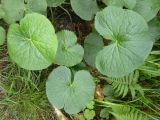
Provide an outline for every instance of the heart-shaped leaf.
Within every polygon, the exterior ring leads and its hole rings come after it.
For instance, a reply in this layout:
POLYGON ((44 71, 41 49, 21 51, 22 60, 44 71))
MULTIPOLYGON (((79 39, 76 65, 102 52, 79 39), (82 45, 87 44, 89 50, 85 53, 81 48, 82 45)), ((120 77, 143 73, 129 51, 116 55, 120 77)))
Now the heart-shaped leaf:
POLYGON ((134 9, 134 11, 136 11, 137 12, 145 18, 147 22, 154 18, 160 9, 160 0, 137 0, 137 3, 134 9))
POLYGON ((55 63, 59 65, 72 66, 73 66, 80 63, 82 60, 84 55, 84 51, 82 47, 82 46, 77 43, 77 38, 75 34, 73 32, 65 30, 63 30, 59 32, 58 31, 57 36, 59 44, 58 49, 55 60, 55 63))
POLYGON ((18 21, 23 18, 24 14, 34 12, 43 13, 41 14, 46 14, 47 5, 46 0, 2 0, 1 2, 2 8, 1 6, 1 11, 5 12, 4 13, 3 16, 2 16, 5 21, 10 24, 15 22, 18 21))
POLYGON ((97 12, 99 10, 96 0, 71 0, 71 4, 72 8, 77 15, 81 18, 85 20, 91 20, 95 17, 94 16, 97 12))
POLYGON ((143 64, 144 60, 148 55, 152 49, 153 43, 150 36, 149 35, 148 31, 148 26, 146 22, 143 17, 142 17, 138 14, 137 13, 130 10, 126 10, 116 7, 107 7, 102 11, 96 14, 95 26, 98 32, 105 38, 111 40, 111 44, 108 46, 104 47, 104 49, 99 52, 96 58, 96 66, 99 71, 103 74, 112 77, 121 77, 127 75, 131 72, 132 72, 136 69, 141 65, 143 64))
POLYGON ((95 84, 93 80, 93 78, 88 71, 82 70, 75 73, 74 78, 72 75, 70 69, 64 66, 60 66, 52 71, 52 72, 49 76, 46 85, 46 90, 47 96, 52 105, 57 108, 60 109, 64 108, 65 112, 69 113, 70 114, 74 114, 79 112, 84 109, 89 102, 93 99, 94 95, 95 88, 95 84))
POLYGON ((135 7, 136 3, 137 0, 103 0, 103 2, 107 5, 116 6, 123 7, 124 6, 130 9, 133 9, 135 7))
POLYGON ((47 3, 49 7, 56 7, 62 4, 62 2, 63 4, 65 0, 47 0, 47 3))
POLYGON ((38 70, 46 68, 53 63, 53 62, 56 52, 58 44, 56 36, 54 32, 54 29, 52 25, 48 19, 44 16, 40 14, 36 13, 32 13, 34 14, 27 14, 20 22, 20 24, 14 24, 10 25, 10 26, 7 37, 8 41, 8 48, 9 54, 12 60, 17 63, 20 67, 30 70, 38 70))
POLYGON ((95 61, 97 54, 104 46, 103 39, 98 33, 94 32, 92 33, 90 33, 86 38, 84 42, 84 52, 85 50, 84 54, 84 58, 87 63, 88 64, 93 67, 95 67, 95 61))
POLYGON ((6 36, 6 32, 5 32, 4 28, 0 27, 0 45, 3 45, 5 41, 6 36))

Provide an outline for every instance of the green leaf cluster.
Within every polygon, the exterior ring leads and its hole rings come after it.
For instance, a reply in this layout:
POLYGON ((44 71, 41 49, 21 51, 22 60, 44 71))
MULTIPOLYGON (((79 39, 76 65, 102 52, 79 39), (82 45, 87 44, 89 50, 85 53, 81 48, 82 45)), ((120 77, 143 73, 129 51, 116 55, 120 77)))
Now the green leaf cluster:
MULTIPOLYGON (((116 93, 123 98, 127 96, 130 91, 131 97, 127 98, 137 98, 136 90, 142 95, 137 96, 144 98, 145 94, 142 88, 139 84, 140 75, 143 74, 151 75, 151 77, 160 77, 160 72, 159 51, 159 47, 160 31, 160 19, 157 15, 160 9, 160 0, 103 0, 103 6, 107 6, 104 9, 100 7, 101 2, 97 2, 97 0, 70 0, 69 2, 64 0, 1 0, 0 9, 0 18, 9 25, 9 29, 7 31, 7 35, 4 28, 0 27, 0 45, 5 44, 6 35, 7 37, 7 48, 10 59, 19 66, 27 70, 42 70, 49 67, 54 68, 50 74, 46 82, 46 92, 48 99, 52 106, 63 110, 69 114, 75 114, 83 111, 83 117, 88 120, 94 119, 95 115, 96 104, 93 100, 96 89, 96 83, 102 85, 105 99, 100 101, 102 107, 108 98, 116 99, 114 95, 116 93), (67 30, 56 30, 50 21, 47 17, 47 9, 51 10, 61 8, 67 13, 71 12, 63 8, 65 4, 69 5, 73 12, 88 23, 90 23, 92 31, 83 38, 84 42, 79 42, 75 32, 67 30), (108 83, 104 82, 102 78, 107 78, 108 83), (156 49, 156 51, 151 52, 152 49, 156 49)), ((101 117, 108 119, 110 112, 118 120, 149 120, 141 111, 127 105, 120 105, 113 103, 109 103, 106 107, 99 112, 101 117)), ((52 16, 54 21, 54 16, 52 16)))

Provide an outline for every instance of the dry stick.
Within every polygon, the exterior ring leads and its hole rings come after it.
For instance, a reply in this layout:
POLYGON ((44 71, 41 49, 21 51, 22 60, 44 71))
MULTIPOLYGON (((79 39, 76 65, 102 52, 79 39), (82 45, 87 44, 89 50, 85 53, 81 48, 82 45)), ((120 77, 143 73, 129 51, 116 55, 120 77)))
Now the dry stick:
POLYGON ((58 118, 61 118, 61 120, 67 120, 66 116, 58 109, 55 107, 54 106, 54 111, 58 118))

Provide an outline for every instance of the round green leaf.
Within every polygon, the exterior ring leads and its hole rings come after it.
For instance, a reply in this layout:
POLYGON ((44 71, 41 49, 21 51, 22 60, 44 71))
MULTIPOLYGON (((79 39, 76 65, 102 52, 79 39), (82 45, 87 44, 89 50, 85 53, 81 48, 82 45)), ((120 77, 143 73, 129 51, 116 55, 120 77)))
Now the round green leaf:
POLYGON ((98 33, 94 32, 92 33, 90 33, 86 38, 84 42, 84 58, 87 64, 88 64, 93 67, 95 67, 95 61, 97 54, 104 46, 103 39, 98 33))
POLYGON ((49 7, 55 7, 59 6, 63 3, 64 3, 65 0, 47 0, 47 3, 49 7))
POLYGON ((32 12, 36 12, 44 14, 46 14, 47 6, 47 4, 45 0, 2 0, 1 3, 2 7, 1 8, 4 13, 3 16, 2 16, 5 21, 10 24, 12 23, 16 23, 14 22, 18 21, 23 18, 24 14, 32 12))
POLYGON ((0 45, 3 45, 5 41, 6 37, 6 33, 4 29, 5 28, 0 27, 0 45))
POLYGON ((97 68, 102 74, 113 77, 121 77, 126 75, 138 68, 141 64, 142 65, 145 59, 148 55, 152 49, 153 43, 150 36, 148 32, 148 26, 145 20, 138 14, 137 13, 130 10, 126 10, 116 7, 107 7, 102 11, 96 14, 95 26, 98 32, 105 38, 112 41, 110 45, 103 48, 98 54, 96 58, 96 66, 97 68))
POLYGON ((59 65, 72 66, 73 66, 80 63, 82 60, 84 55, 84 51, 82 47, 82 46, 77 43, 77 38, 75 34, 73 32, 65 30, 63 30, 57 33, 57 35, 59 44, 58 49, 55 60, 55 63, 59 65))
POLYGON ((81 18, 85 20, 91 20, 95 17, 94 16, 97 12, 99 10, 96 0, 71 0, 71 4, 72 8, 77 15, 81 18))
POLYGON ((20 20, 22 17, 23 19, 24 9, 24 1, 22 0, 1 0, 2 7, 2 11, 3 10, 5 14, 4 13, 3 19, 8 23, 13 23, 20 20))
POLYGON ((71 73, 70 69, 64 66, 60 66, 52 71, 52 72, 49 76, 46 85, 46 90, 47 96, 52 105, 57 108, 60 109, 64 108, 65 112, 66 112, 70 114, 74 114, 79 112, 84 109, 89 102, 93 99, 94 95, 95 88, 95 84, 93 80, 93 78, 88 71, 86 71, 82 70, 75 73, 74 78, 71 74, 71 73))
POLYGON ((122 7, 124 6, 130 9, 133 9, 135 7, 136 3, 137 0, 103 0, 103 2, 107 5, 115 6, 122 7))
POLYGON ((147 22, 154 18, 160 9, 160 0, 137 0, 137 3, 134 9, 134 11, 136 11, 137 12, 145 18, 147 22))
POLYGON ((20 22, 20 24, 14 24, 10 25, 7 37, 8 41, 8 48, 9 54, 12 60, 17 63, 20 67, 30 70, 38 70, 46 68, 53 63, 55 56, 58 44, 54 29, 52 25, 48 19, 44 16, 40 14, 36 13, 32 13, 34 14, 27 14, 20 22))

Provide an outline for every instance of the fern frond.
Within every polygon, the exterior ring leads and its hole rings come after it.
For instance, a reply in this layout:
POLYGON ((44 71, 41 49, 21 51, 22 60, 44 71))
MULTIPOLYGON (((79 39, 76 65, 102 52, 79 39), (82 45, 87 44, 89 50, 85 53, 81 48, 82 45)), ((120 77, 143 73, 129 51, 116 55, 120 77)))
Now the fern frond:
POLYGON ((122 106, 124 105, 120 106, 114 105, 110 107, 112 107, 112 111, 114 112, 111 112, 114 116, 116 119, 117 120, 149 120, 148 116, 146 115, 141 111, 135 108, 128 106, 122 106))
POLYGON ((134 98, 136 93, 136 89, 138 91, 143 95, 144 95, 143 91, 141 87, 137 82, 138 82, 139 74, 139 73, 140 72, 136 71, 132 73, 131 73, 127 76, 126 76, 119 78, 108 78, 108 79, 107 81, 112 85, 114 90, 115 90, 116 94, 117 92, 119 96, 125 97, 130 90, 132 97, 133 98, 134 98))

